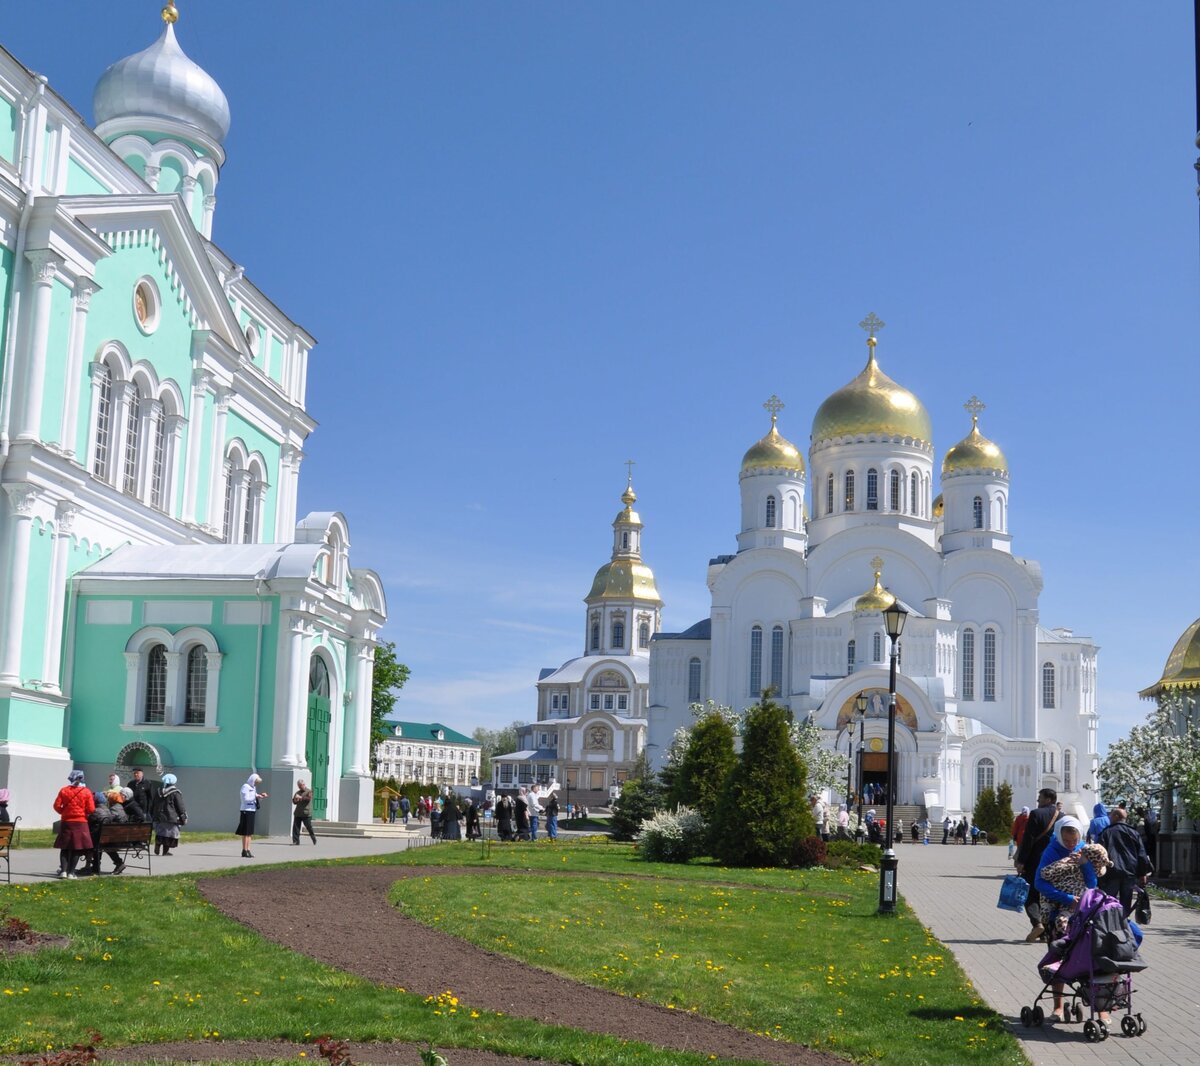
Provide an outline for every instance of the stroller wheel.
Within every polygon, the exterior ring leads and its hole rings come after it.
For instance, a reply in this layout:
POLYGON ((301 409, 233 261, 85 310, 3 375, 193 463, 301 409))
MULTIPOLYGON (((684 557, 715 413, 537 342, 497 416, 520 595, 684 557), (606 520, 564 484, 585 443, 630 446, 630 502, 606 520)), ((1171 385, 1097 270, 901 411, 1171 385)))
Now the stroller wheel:
POLYGON ((1032 1022, 1034 1026, 1041 1026, 1044 1021, 1044 1012, 1040 1006, 1034 1006, 1032 1009, 1031 1016, 1032 1022))
POLYGON ((1081 1006, 1078 1002, 1074 1005, 1073 1010, 1074 1018, 1076 1022, 1081 1022, 1083 1019, 1083 1011, 1081 1006))
POLYGON ((1131 1015, 1125 1015, 1121 1020, 1121 1032, 1127 1037, 1132 1037, 1138 1034, 1138 1021, 1131 1015))
POLYGON ((1098 1022, 1100 1034, 1100 1040, 1103 1041, 1108 1039, 1110 1034, 1107 1024, 1102 1020, 1098 1022))
POLYGON ((1137 1032, 1139 1036, 1143 1035, 1147 1029, 1147 1025, 1140 1013, 1136 1015, 1137 1021, 1137 1032))
POLYGON ((1020 1019, 1023 1026, 1027 1028, 1031 1026, 1032 1022, 1032 1012, 1030 1007, 1026 1006, 1021 1008, 1020 1019))
POLYGON ((1098 1042, 1100 1039, 1099 1028, 1094 1020, 1090 1019, 1084 1023, 1083 1031, 1085 1038, 1088 1042, 1098 1042))

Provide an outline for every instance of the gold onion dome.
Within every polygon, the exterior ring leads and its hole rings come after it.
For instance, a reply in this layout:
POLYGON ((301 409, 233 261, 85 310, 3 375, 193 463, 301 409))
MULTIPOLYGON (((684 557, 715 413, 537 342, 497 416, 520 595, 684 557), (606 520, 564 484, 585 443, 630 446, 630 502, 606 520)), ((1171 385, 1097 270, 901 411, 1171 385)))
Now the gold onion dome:
POLYGON ((874 586, 856 600, 855 607, 855 612, 882 612, 897 602, 895 596, 881 586, 881 576, 883 564, 883 560, 877 557, 870 562, 874 572, 874 586))
POLYGON ((586 598, 587 602, 597 599, 633 599, 657 603, 661 603, 652 570, 639 560, 631 558, 619 558, 603 565, 596 573, 591 590, 586 598))
POLYGON ((983 471, 997 471, 1007 475, 1009 471, 1006 458, 999 447, 980 433, 978 429, 978 414, 985 407, 975 396, 965 406, 972 415, 972 429, 966 437, 947 451, 942 464, 942 475, 983 471))
POLYGON ((855 379, 828 397, 819 408, 814 419, 812 431, 812 443, 845 438, 910 438, 918 443, 932 444, 932 427, 928 412, 914 394, 897 383, 881 370, 875 356, 876 339, 873 332, 884 325, 872 315, 861 324, 868 332, 869 357, 866 366, 855 379))
POLYGON ((771 427, 768 434, 755 443, 745 454, 742 461, 741 470, 742 475, 754 474, 760 471, 780 469, 792 472, 803 473, 805 469, 804 461, 798 449, 778 432, 776 423, 779 410, 784 406, 774 394, 763 406, 771 413, 771 427))
POLYGON ((933 502, 932 509, 933 518, 938 521, 944 517, 944 494, 939 494, 933 502))
POLYGON ((1139 694, 1143 697, 1153 697, 1168 691, 1200 688, 1200 618, 1189 626, 1176 643, 1167 659, 1162 676, 1157 683, 1139 694))

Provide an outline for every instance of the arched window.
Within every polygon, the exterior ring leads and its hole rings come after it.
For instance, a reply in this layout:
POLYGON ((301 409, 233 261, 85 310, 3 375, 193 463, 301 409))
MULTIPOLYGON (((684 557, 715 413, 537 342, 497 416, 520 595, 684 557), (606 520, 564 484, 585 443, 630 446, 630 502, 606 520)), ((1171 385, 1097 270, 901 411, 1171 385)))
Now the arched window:
POLYGON ((1073 753, 1069 750, 1063 751, 1062 765, 1063 787, 1064 791, 1069 792, 1073 791, 1073 753))
POLYGON ((961 699, 965 701, 973 701, 975 697, 975 636, 974 629, 963 629, 962 635, 961 658, 961 699))
POLYGON ((590 642, 591 650, 596 651, 600 650, 600 626, 598 622, 593 622, 591 626, 590 642))
POLYGON ((126 433, 123 463, 123 491, 128 494, 137 495, 138 485, 138 460, 142 426, 143 402, 140 395, 136 395, 130 404, 128 425, 126 433))
POLYGON ((147 659, 147 668, 143 714, 143 721, 148 724, 159 724, 165 721, 167 682, 167 652, 164 644, 156 644, 150 649, 147 659))
POLYGON ((167 430, 164 418, 159 417, 154 425, 154 434, 152 458, 150 504, 158 510, 164 510, 166 479, 167 445, 167 430))
POLYGON ((877 663, 883 661, 882 642, 882 636, 879 632, 873 633, 873 661, 877 663))
POLYGON ((900 472, 897 470, 892 470, 890 474, 889 483, 889 510, 897 512, 901 511, 900 484, 900 472))
POLYGON ((628 532, 623 532, 621 537, 622 543, 622 550, 628 550, 630 546, 630 540, 628 532))
POLYGON ((701 661, 698 657, 694 657, 689 660, 688 671, 688 703, 698 702, 701 698, 701 661))
POLYGON ((96 423, 92 470, 96 477, 107 480, 108 476, 113 423, 113 379, 111 370, 105 364, 99 364, 95 369, 97 403, 96 408, 96 423))
POLYGON ((750 640, 749 688, 749 694, 753 697, 761 696, 762 684, 762 668, 763 634, 761 626, 756 625, 751 629, 750 640))
POLYGON ((646 650, 650 644, 650 628, 648 623, 642 622, 639 626, 639 647, 646 650))
POLYGON ((844 480, 844 511, 854 511, 855 476, 853 471, 847 471, 844 480))
POLYGON ((766 500, 765 515, 765 528, 773 528, 776 526, 776 499, 774 495, 769 495, 766 500))
POLYGON ((195 645, 187 653, 184 725, 204 725, 206 718, 208 669, 206 649, 201 645, 195 645))
POLYGON ((835 478, 833 473, 830 473, 827 478, 826 491, 826 500, 825 513, 830 516, 834 511, 835 478))
POLYGON ((873 467, 867 471, 866 492, 866 510, 879 510, 878 489, 878 473, 873 467))
POLYGON ((613 621, 611 628, 611 648, 624 649, 624 622, 620 621, 613 621))
POLYGON ((263 493, 263 482, 252 477, 247 488, 242 528, 242 543, 256 543, 263 493))
POLYGON ((981 496, 975 496, 973 500, 973 528, 978 529, 983 529, 983 501, 981 496))
POLYGON ((984 631, 983 648, 983 697, 985 701, 994 701, 996 697, 996 631, 990 628, 984 631))
POLYGON ((976 799, 986 789, 995 789, 995 763, 990 757, 983 757, 976 763, 976 786, 975 793, 976 799))
POLYGON ((909 514, 916 516, 920 513, 919 506, 920 491, 919 490, 919 478, 917 472, 912 472, 910 480, 909 514))
POLYGON ((1056 671, 1053 663, 1047 662, 1042 665, 1042 708, 1047 709, 1052 709, 1056 707, 1056 671))
POLYGON ((776 625, 772 631, 770 679, 770 686, 773 692, 777 695, 782 693, 783 677, 784 646, 784 632, 782 626, 776 625))
POLYGON ((854 672, 856 657, 856 642, 852 638, 847 645, 847 674, 854 672))
POLYGON ((231 463, 226 461, 226 470, 223 513, 223 530, 222 539, 227 543, 232 543, 234 530, 234 505, 236 490, 236 478, 238 472, 233 469, 231 463))

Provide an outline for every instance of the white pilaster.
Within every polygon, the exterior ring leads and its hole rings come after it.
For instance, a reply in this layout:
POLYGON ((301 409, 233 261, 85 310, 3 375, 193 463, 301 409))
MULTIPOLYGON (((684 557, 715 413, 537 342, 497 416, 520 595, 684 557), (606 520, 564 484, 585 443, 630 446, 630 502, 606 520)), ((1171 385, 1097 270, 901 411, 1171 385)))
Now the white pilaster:
POLYGON ((369 777, 369 742, 371 711, 371 696, 374 646, 367 640, 355 639, 350 642, 353 692, 350 706, 352 729, 347 739, 347 750, 345 763, 347 776, 369 777))
POLYGON ((286 677, 285 732, 283 750, 278 761, 282 766, 299 767, 304 765, 304 734, 307 721, 307 693, 309 658, 308 651, 308 625, 304 613, 287 611, 288 629, 288 643, 285 667, 286 677))
POLYGON ((88 312, 91 298, 100 288, 92 279, 80 278, 76 283, 74 291, 74 309, 71 322, 65 371, 64 398, 60 442, 67 456, 75 457, 77 442, 77 428, 80 394, 82 390, 82 358, 88 312))
POLYGON ((186 522, 198 521, 197 508, 197 495, 203 430, 205 414, 205 398, 212 382, 211 373, 197 368, 193 372, 188 421, 189 427, 185 463, 182 519, 186 522))
POLYGON ((203 213, 201 229, 202 235, 206 238, 211 239, 213 220, 217 199, 215 195, 209 194, 204 197, 203 204, 203 213))
POLYGON ((151 165, 147 164, 145 168, 145 180, 153 190, 157 190, 159 180, 161 173, 161 167, 156 165, 151 165))
POLYGON ((223 519, 225 491, 225 470, 224 453, 227 416, 232 396, 231 389, 219 385, 215 390, 215 425, 211 445, 209 514, 207 523, 220 531, 223 527, 223 519))
POLYGON ((10 483, 3 486, 8 496, 9 517, 4 556, 4 571, 8 578, 0 604, 0 684, 20 685, 20 667, 28 577, 33 510, 40 497, 36 489, 29 485, 10 483))
POLYGON ((80 509, 71 504, 63 503, 57 506, 48 595, 47 628, 41 675, 43 683, 42 691, 60 695, 61 651, 65 612, 68 558, 73 522, 80 509))
POLYGON ((25 252, 30 268, 30 274, 34 284, 30 329, 27 339, 27 356, 17 389, 14 439, 37 440, 40 435, 41 411, 46 373, 46 362, 53 287, 58 269, 63 265, 63 260, 53 252, 44 249, 25 252))

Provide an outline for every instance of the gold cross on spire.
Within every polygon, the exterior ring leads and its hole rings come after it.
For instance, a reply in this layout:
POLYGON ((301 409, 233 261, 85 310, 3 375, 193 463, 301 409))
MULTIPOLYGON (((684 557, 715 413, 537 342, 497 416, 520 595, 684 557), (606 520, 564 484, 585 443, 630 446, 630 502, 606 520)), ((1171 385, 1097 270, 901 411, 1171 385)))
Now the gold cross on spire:
POLYGON ((973 395, 963 406, 972 416, 973 424, 973 428, 977 427, 979 413, 987 407, 977 396, 973 395))
POLYGON ((873 349, 877 342, 876 333, 886 325, 873 311, 858 325, 868 333, 868 346, 873 349))
POLYGON ((627 482, 630 487, 632 484, 632 467, 636 465, 636 461, 629 459, 624 462, 627 467, 627 482))
POLYGON ((773 427, 775 426, 778 412, 786 406, 775 393, 768 400, 761 405, 770 413, 773 427))

